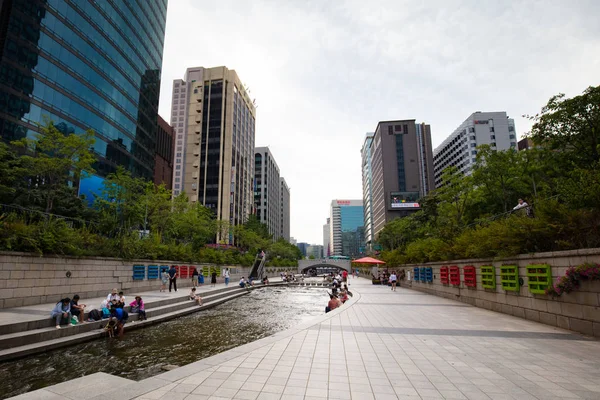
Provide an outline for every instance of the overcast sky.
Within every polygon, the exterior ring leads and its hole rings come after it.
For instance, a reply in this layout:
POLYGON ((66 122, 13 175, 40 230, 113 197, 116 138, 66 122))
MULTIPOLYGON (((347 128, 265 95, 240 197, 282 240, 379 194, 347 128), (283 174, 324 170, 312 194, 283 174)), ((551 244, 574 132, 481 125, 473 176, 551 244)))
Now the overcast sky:
POLYGON ((362 199, 360 152, 366 131, 374 131, 379 120, 414 119, 431 125, 434 148, 474 111, 506 111, 515 121, 519 138, 531 128, 522 114, 536 114, 552 95, 563 92, 570 96, 578 95, 589 85, 600 85, 600 0, 531 1, 457 1, 445 0, 405 1, 223 0, 217 1, 169 0, 161 86, 160 115, 169 120, 172 80, 183 78, 186 68, 198 66, 210 67, 224 65, 236 71, 257 101, 256 146, 269 146, 291 190, 291 235, 301 242, 322 244, 322 226, 327 220, 331 199, 362 199))

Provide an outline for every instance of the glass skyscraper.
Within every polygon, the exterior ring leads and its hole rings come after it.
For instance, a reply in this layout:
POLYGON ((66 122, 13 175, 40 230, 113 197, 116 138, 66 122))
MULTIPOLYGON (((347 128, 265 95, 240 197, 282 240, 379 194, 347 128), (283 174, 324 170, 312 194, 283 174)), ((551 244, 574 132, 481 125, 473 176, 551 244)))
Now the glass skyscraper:
POLYGON ((365 237, 363 200, 333 200, 331 204, 330 213, 330 255, 335 256, 357 257, 365 252, 365 237))
POLYGON ((0 6, 0 134, 3 140, 8 141, 31 136, 39 130, 38 125, 47 118, 65 133, 80 133, 87 129, 94 129, 96 138, 94 148, 99 160, 95 167, 99 176, 104 176, 122 165, 136 176, 152 179, 156 141, 159 92, 167 7, 167 0, 1 0, 0 6))

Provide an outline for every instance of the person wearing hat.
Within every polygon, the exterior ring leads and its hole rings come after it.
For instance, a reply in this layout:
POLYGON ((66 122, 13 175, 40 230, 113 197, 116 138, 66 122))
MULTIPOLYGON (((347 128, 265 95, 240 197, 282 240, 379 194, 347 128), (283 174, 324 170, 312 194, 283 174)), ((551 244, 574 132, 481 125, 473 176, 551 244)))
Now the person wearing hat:
POLYGON ((107 299, 106 299, 109 304, 113 303, 113 299, 114 301, 115 299, 118 304, 121 300, 121 298, 118 293, 118 289, 117 288, 113 288, 111 292, 111 293, 108 294, 107 299))

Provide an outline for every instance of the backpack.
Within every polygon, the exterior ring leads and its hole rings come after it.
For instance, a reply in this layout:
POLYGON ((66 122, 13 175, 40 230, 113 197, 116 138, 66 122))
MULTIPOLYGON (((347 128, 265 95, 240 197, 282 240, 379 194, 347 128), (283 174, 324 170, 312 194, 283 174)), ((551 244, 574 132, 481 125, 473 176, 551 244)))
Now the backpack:
POLYGON ((102 315, 99 310, 95 309, 94 309, 90 311, 88 315, 88 319, 90 319, 94 321, 98 321, 102 319, 102 315))

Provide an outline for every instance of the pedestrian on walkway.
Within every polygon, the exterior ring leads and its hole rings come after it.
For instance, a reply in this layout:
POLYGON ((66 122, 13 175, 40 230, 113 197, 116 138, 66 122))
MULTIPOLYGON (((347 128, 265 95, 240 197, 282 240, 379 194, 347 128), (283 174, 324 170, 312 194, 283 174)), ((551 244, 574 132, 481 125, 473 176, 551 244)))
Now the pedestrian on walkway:
POLYGON ((177 274, 178 276, 177 271, 174 265, 173 264, 168 272, 169 278, 169 292, 171 292, 173 286, 176 293, 177 291, 177 286, 176 284, 177 274))
POLYGON ((224 276, 225 286, 227 287, 230 280, 230 273, 229 268, 226 268, 224 272, 224 276))
POLYGON ((66 319, 70 324, 72 315, 71 312, 71 299, 67 297, 61 300, 56 304, 51 313, 51 318, 55 318, 56 322, 56 328, 60 330, 61 319, 66 319))
POLYGON ((396 272, 394 271, 393 270, 389 278, 389 282, 391 283, 391 290, 394 291, 396 290, 396 286, 397 280, 396 272))
POLYGON ((217 282, 217 273, 214 269, 211 275, 211 287, 215 287, 217 282))
POLYGON ((162 272, 161 281, 161 285, 160 292, 162 292, 166 291, 166 286, 169 281, 169 275, 166 269, 162 272))
POLYGON ((199 274, 197 269, 195 267, 192 274, 192 285, 194 288, 198 286, 198 278, 199 274))

